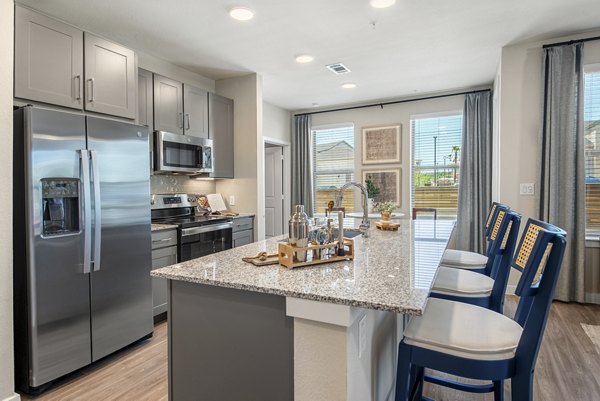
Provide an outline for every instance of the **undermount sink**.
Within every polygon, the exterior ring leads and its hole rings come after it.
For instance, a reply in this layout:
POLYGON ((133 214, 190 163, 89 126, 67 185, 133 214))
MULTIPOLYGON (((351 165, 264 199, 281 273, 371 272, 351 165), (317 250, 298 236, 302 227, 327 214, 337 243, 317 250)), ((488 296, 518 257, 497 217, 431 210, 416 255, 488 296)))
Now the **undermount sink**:
MULTIPOLYGON (((353 238, 362 234, 360 230, 354 229, 344 229, 344 237, 347 238, 353 238)), ((338 231, 336 228, 334 231, 334 238, 337 239, 338 235, 338 231)))

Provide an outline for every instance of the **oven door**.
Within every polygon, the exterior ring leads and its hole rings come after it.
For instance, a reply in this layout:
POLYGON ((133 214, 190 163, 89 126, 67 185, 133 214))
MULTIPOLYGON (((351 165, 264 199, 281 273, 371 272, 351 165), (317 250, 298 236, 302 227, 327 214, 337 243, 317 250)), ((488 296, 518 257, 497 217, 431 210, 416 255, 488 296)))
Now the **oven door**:
POLYGON ((228 222, 183 229, 181 231, 179 246, 179 261, 182 262, 197 258, 232 248, 232 232, 233 222, 228 222))
POLYGON ((155 171, 168 173, 172 172, 194 174, 212 172, 212 141, 207 139, 159 131, 155 133, 154 149, 155 151, 155 171))

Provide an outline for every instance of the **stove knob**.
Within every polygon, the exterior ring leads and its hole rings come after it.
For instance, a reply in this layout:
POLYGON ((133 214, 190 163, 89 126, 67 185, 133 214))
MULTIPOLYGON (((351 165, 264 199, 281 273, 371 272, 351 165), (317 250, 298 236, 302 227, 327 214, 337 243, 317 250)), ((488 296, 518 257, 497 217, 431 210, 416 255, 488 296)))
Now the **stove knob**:
POLYGON ((196 200, 196 197, 188 197, 188 202, 196 202, 197 198, 196 200))

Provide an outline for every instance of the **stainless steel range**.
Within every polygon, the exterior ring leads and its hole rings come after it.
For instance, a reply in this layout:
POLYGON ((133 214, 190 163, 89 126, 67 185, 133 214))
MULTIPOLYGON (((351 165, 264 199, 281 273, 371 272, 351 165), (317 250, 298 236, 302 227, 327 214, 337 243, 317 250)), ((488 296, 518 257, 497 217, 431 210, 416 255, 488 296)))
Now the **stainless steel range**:
POLYGON ((233 218, 217 215, 209 215, 205 216, 197 215, 197 196, 190 194, 154 194, 151 200, 151 217, 153 223, 176 225, 178 234, 178 261, 182 262, 232 248, 233 218))

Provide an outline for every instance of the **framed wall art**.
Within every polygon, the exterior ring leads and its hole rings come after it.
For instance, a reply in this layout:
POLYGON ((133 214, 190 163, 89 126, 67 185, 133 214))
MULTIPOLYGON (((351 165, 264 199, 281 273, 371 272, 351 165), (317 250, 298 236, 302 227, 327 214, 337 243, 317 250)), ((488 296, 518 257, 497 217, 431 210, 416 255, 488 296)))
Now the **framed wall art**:
POLYGON ((375 202, 380 202, 391 201, 395 203, 401 208, 401 168, 393 168, 391 169, 369 170, 362 170, 362 182, 365 182, 367 178, 370 178, 375 186, 380 190, 379 194, 375 197, 375 202))
POLYGON ((362 128, 362 164, 380 164, 401 163, 401 125, 372 127, 362 128))

